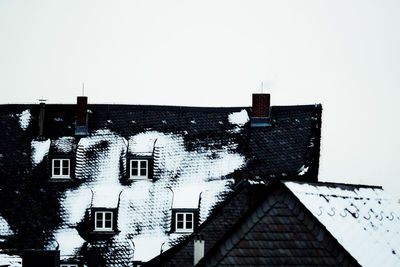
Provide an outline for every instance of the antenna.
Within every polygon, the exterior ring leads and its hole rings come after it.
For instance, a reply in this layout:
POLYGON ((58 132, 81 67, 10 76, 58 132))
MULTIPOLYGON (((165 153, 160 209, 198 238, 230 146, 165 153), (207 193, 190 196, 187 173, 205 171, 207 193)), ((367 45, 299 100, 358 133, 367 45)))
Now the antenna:
POLYGON ((82 96, 86 95, 84 93, 84 81, 82 84, 82 96))
POLYGON ((264 89, 263 85, 263 81, 261 81, 261 93, 263 93, 263 89, 264 89))
POLYGON ((37 100, 41 103, 43 103, 47 101, 47 99, 46 99, 42 96, 38 99, 37 100))

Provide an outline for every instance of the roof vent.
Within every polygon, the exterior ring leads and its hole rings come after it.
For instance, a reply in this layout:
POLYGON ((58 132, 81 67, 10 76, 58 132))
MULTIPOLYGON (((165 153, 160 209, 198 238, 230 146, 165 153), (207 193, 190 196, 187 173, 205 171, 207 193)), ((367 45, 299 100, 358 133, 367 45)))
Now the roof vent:
POLYGON ((271 126, 270 119, 270 94, 258 93, 252 95, 252 112, 251 123, 251 127, 262 127, 271 126))
POLYGON ((88 135, 88 119, 87 106, 88 98, 85 96, 78 96, 77 99, 77 120, 75 132, 75 135, 82 135, 80 136, 88 135))

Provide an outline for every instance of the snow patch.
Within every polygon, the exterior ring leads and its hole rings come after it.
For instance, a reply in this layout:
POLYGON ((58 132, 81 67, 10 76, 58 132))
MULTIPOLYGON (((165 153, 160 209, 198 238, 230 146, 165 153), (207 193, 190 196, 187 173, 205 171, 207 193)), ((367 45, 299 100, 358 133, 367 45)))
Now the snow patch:
POLYGON ((173 208, 198 208, 200 195, 204 188, 197 185, 192 185, 190 186, 182 186, 178 188, 174 191, 173 208))
POLYGON ((65 229, 59 230, 54 233, 55 241, 56 239, 59 245, 60 255, 65 257, 66 256, 72 256, 76 254, 81 246, 85 243, 85 240, 81 238, 76 229, 70 228, 65 229))
POLYGON ((169 248, 168 244, 168 240, 165 235, 154 235, 148 236, 144 235, 133 240, 135 249, 134 256, 134 260, 146 262, 150 260, 161 253, 161 249, 164 251, 169 248))
POLYGON ((20 114, 18 115, 19 119, 19 122, 21 129, 26 130, 29 125, 30 122, 32 117, 29 109, 26 110, 25 110, 20 114))
POLYGON ((51 142, 50 139, 48 139, 44 141, 34 141, 34 139, 31 143, 32 153, 32 160, 33 166, 35 166, 42 162, 43 158, 48 154, 51 142))
POLYGON ((234 112, 228 115, 228 119, 231 124, 237 125, 241 127, 245 125, 249 120, 249 117, 247 111, 244 109, 239 112, 234 112))
POLYGON ((68 153, 72 153, 74 150, 75 146, 74 141, 75 143, 75 137, 65 136, 64 137, 60 137, 59 139, 53 141, 53 145, 57 152, 68 153))
POLYGON ((2 254, 0 254, 0 266, 18 267, 21 267, 22 265, 22 258, 18 256, 14 255, 2 254))
POLYGON ((300 169, 297 171, 299 176, 302 176, 306 174, 309 168, 308 165, 306 168, 305 165, 302 165, 300 169))
POLYGON ((0 236, 9 236, 14 234, 15 233, 11 230, 9 225, 7 221, 1 216, 0 217, 0 236))

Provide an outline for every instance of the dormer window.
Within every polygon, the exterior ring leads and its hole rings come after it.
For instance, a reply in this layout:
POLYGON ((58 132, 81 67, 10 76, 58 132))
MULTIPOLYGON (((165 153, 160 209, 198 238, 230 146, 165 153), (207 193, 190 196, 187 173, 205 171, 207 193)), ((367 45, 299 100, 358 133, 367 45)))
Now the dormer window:
POLYGON ((194 228, 194 213, 192 212, 177 212, 176 215, 176 224, 175 228, 176 232, 182 232, 186 233, 189 232, 193 232, 194 228))
POLYGON ((173 209, 172 212, 172 223, 171 232, 173 233, 177 233, 184 234, 191 233, 195 231, 197 227, 198 215, 198 209, 173 209))
POLYGON ((94 229, 96 231, 113 231, 113 212, 111 211, 95 211, 94 216, 95 214, 95 218, 94 220, 95 224, 94 229))
POLYGON ((52 159, 52 178, 69 178, 71 177, 70 172, 70 159, 52 159))
POLYGON ((131 159, 130 162, 130 178, 133 179, 145 179, 149 178, 149 163, 147 159, 131 159))

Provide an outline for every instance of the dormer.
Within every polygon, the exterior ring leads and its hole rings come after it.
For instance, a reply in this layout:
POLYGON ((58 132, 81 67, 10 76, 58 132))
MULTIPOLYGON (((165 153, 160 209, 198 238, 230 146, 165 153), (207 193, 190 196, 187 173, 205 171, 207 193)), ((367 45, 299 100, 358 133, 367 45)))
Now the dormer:
POLYGON ((127 158, 126 167, 126 177, 128 181, 144 180, 153 179, 154 175, 154 155, 156 139, 150 137, 148 138, 143 138, 138 140, 134 139, 130 139, 128 142, 127 158))
POLYGON ((171 215, 171 233, 180 234, 190 234, 196 231, 199 224, 199 202, 201 193, 201 189, 197 186, 193 185, 194 186, 186 186, 173 190, 173 201, 171 215))
POLYGON ((61 181, 70 180, 75 178, 75 165, 76 161, 75 158, 77 143, 76 145, 76 140, 74 137, 64 136, 66 137, 61 137, 55 140, 51 140, 49 151, 49 176, 52 181, 61 181))
POLYGON ((93 194, 92 201, 90 209, 90 234, 97 239, 107 238, 114 235, 118 233, 118 211, 119 201, 122 191, 122 189, 118 186, 110 184, 110 185, 105 184, 98 187, 92 189, 93 194))

